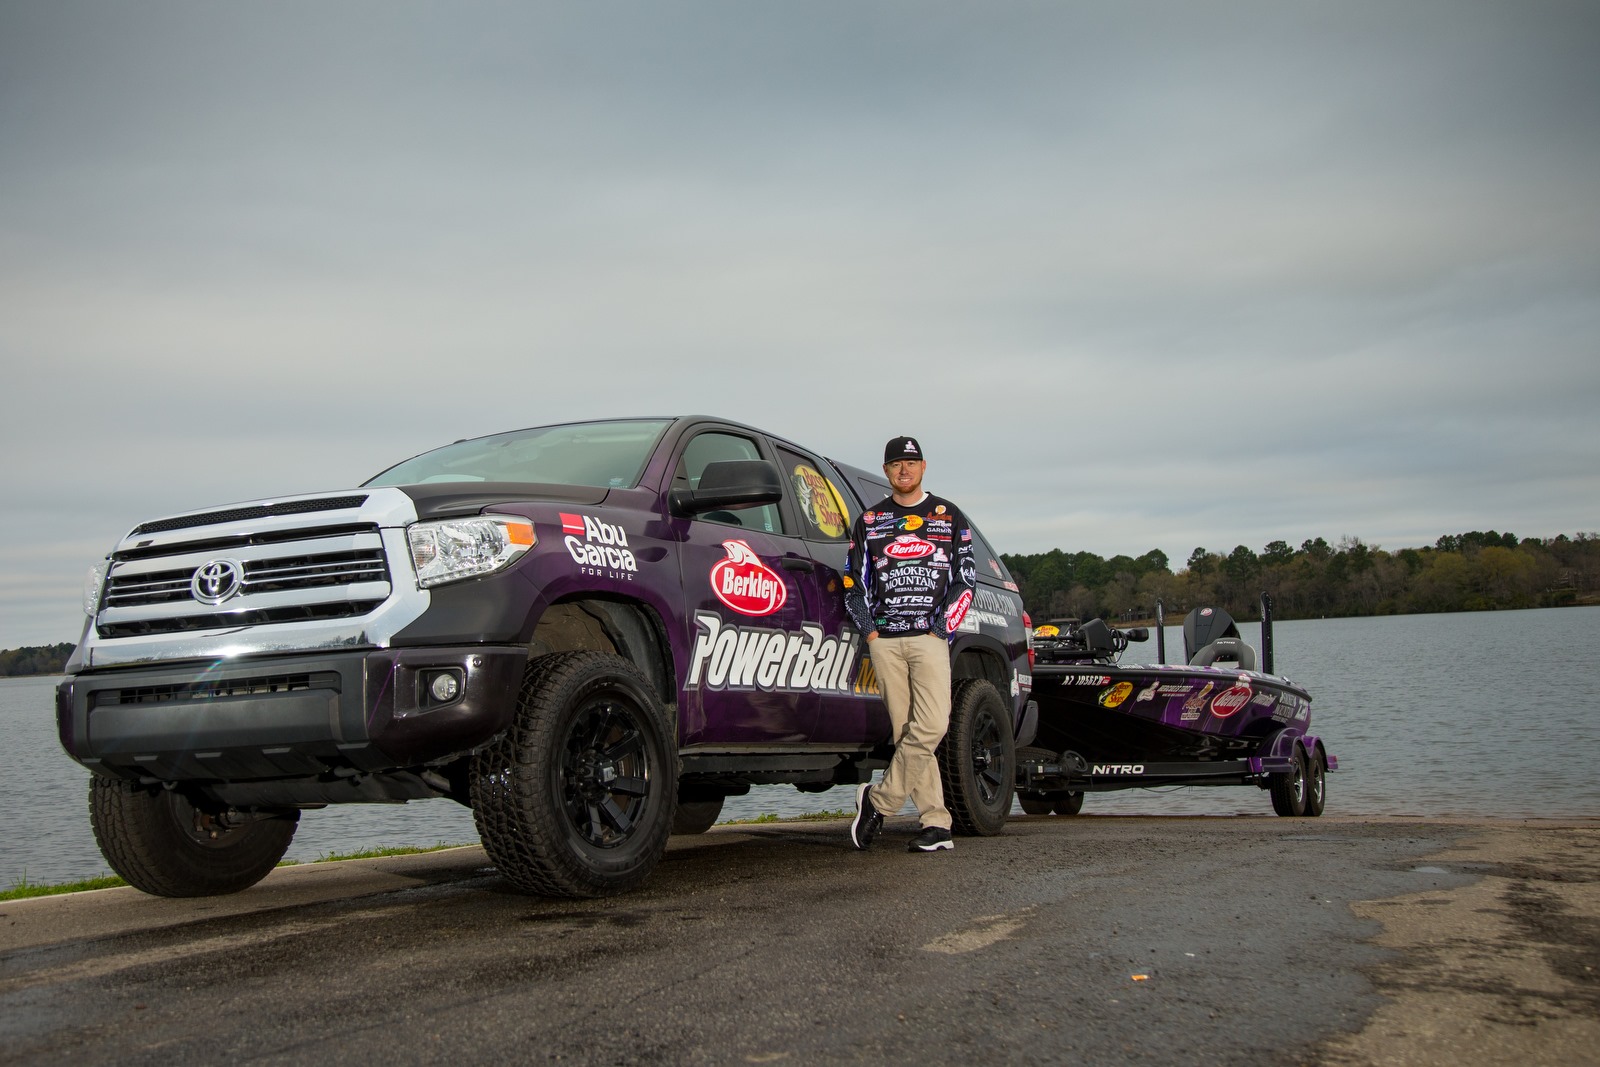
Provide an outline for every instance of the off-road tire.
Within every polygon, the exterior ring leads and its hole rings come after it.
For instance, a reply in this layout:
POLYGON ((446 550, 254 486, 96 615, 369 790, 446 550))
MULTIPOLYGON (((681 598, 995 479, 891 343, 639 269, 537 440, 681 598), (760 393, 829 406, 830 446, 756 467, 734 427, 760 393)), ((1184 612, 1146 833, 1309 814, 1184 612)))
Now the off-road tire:
POLYGON ((1320 750, 1308 756, 1305 789, 1305 802, 1303 815, 1307 817, 1317 817, 1323 813, 1326 799, 1326 768, 1323 755, 1320 750))
POLYGON ((967 835, 988 836, 1002 832, 1012 804, 1017 766, 1011 718, 1006 701, 989 681, 967 678, 953 683, 950 725, 937 753, 946 806, 952 815, 954 831, 967 835))
POLYGON ((1303 751, 1297 746, 1294 754, 1292 771, 1269 774, 1269 786, 1274 810, 1278 816, 1297 817, 1305 815, 1307 771, 1303 751))
POLYGON ((649 876, 664 852, 674 818, 679 767, 673 724, 649 681, 632 663, 615 655, 591 651, 570 651, 541 656, 527 667, 513 724, 473 757, 470 790, 474 819, 487 855, 503 876, 522 892, 559 897, 596 897, 634 890, 649 876))
POLYGON ((1065 816, 1076 816, 1081 812, 1085 798, 1085 794, 1079 790, 1056 795, 1053 811, 1057 814, 1065 816))
POLYGON ((140 891, 163 897, 196 897, 229 894, 249 888, 271 872, 286 852, 297 828, 298 811, 227 827, 175 790, 142 787, 130 782, 92 776, 89 793, 90 821, 97 844, 111 869, 140 891))
POLYGON ((723 797, 707 800, 678 800, 670 831, 674 835, 691 835, 704 833, 716 822, 721 813, 724 803, 723 797))

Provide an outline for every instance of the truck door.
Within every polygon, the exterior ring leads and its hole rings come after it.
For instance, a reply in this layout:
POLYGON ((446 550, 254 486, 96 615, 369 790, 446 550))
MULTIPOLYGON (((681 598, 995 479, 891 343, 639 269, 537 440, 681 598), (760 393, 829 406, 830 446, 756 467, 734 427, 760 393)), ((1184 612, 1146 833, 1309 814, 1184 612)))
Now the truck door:
POLYGON ((824 650, 828 667, 822 671, 822 683, 815 686, 821 702, 814 740, 824 744, 873 744, 888 738, 890 725, 876 685, 863 639, 850 623, 843 604, 845 568, 849 530, 858 510, 847 490, 841 487, 838 473, 823 460, 783 444, 774 445, 782 471, 792 490, 799 532, 816 567, 815 583, 822 600, 819 617, 832 647, 824 650))
MULTIPOLYGON (((811 673, 824 633, 815 565, 803 540, 787 527, 784 506, 767 506, 701 513, 687 520, 680 557, 690 646, 680 718, 680 741, 684 746, 812 742, 820 701, 811 686, 811 673)), ((695 488, 708 462, 774 458, 758 437, 728 429, 707 429, 683 442, 673 468, 672 488, 695 488)))

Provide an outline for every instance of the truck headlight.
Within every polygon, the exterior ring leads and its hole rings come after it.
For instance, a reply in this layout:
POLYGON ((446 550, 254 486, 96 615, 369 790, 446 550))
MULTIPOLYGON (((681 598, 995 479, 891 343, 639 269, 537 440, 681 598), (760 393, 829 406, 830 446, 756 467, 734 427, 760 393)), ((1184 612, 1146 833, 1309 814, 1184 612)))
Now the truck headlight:
POLYGON ((92 618, 97 614, 103 584, 107 573, 108 561, 103 560, 90 567, 85 576, 82 593, 82 603, 85 614, 92 618))
POLYGON ((513 562, 536 543, 532 521, 523 518, 489 515, 475 517, 416 523, 408 528, 407 534, 419 587, 425 588, 498 571, 513 562))

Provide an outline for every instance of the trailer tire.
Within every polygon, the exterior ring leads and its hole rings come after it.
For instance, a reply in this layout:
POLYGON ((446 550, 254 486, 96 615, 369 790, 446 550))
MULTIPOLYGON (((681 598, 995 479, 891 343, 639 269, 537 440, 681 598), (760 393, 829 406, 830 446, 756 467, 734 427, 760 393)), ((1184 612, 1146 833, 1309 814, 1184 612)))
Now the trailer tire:
POLYGON ((967 835, 990 836, 1002 832, 1012 804, 1015 786, 1016 764, 1015 746, 1008 706, 993 684, 984 679, 960 679, 953 685, 950 724, 937 752, 945 803, 952 816, 954 830, 967 835))
POLYGON ((597 897, 633 890, 649 876, 663 855, 674 818, 679 764, 673 726, 649 680, 629 661, 612 654, 581 650, 549 654, 531 662, 526 671, 513 724, 473 757, 470 792, 475 823, 490 861, 513 886, 526 893, 564 897, 597 897))
POLYGON ((297 826, 299 811, 228 826, 175 790, 145 788, 130 782, 93 776, 90 783, 90 813, 93 832, 103 856, 114 871, 135 888, 152 895, 177 898, 222 895, 246 890, 271 872, 289 848, 297 826))
POLYGON ((672 835, 692 835, 704 833, 716 822, 723 808, 725 798, 717 797, 712 799, 687 801, 680 798, 677 803, 671 829, 672 835))
POLYGON ((1326 773, 1325 758, 1320 749, 1312 753, 1307 762, 1307 773, 1305 789, 1305 803, 1303 815, 1307 817, 1318 817, 1324 812, 1326 793, 1326 773))
POLYGON ((1303 750, 1297 745, 1294 752, 1291 771, 1269 774, 1270 789, 1273 807, 1277 815, 1285 817, 1298 817, 1306 814, 1306 787, 1307 781, 1306 760, 1303 750))
POLYGON ((1086 794, 1080 791, 1072 791, 1059 796, 1054 805, 1055 814, 1066 816, 1075 816, 1081 812, 1086 794))
POLYGON ((1031 793, 1019 793, 1017 796, 1018 802, 1022 810, 1026 815, 1035 816, 1050 815, 1055 809, 1055 800, 1051 795, 1031 793))

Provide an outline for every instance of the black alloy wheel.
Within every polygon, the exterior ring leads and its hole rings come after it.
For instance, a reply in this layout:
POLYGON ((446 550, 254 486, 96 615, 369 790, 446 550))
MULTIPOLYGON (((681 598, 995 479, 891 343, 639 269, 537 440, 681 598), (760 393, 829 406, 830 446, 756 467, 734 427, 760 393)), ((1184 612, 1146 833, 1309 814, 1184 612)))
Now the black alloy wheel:
POLYGON ((986 836, 1001 833, 1010 811, 1015 788, 1016 760, 1014 740, 1006 701, 989 681, 978 679, 961 679, 953 685, 950 726, 937 751, 945 800, 955 830, 964 834, 986 836))
POLYGON ((524 892, 553 896, 592 897, 628 891, 640 885, 661 859, 675 814, 678 766, 674 727, 652 685, 633 664, 615 655, 580 650, 543 656, 528 666, 513 726, 473 758, 471 793, 474 816, 486 853, 504 876, 524 892))

